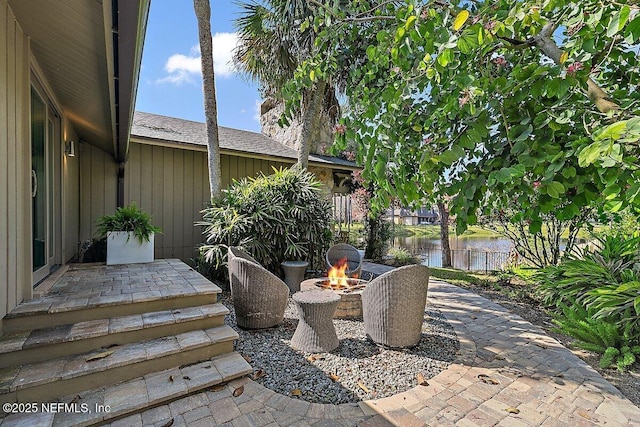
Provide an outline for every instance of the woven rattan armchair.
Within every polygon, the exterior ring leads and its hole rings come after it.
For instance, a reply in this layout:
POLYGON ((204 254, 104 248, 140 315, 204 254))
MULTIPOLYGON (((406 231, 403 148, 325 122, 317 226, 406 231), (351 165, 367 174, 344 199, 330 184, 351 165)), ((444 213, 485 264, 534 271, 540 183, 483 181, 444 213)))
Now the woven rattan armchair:
POLYGON ((276 326, 282 322, 289 297, 289 288, 283 281, 260 265, 255 259, 237 247, 229 247, 228 254, 228 265, 231 293, 238 326, 247 329, 258 329, 276 326))
POLYGON ((335 265, 340 260, 346 258, 348 266, 346 272, 347 276, 354 277, 359 277, 362 270, 362 257, 359 251, 354 247, 345 243, 341 243, 331 246, 326 253, 326 257, 327 268, 329 269, 335 265))
POLYGON ((409 265, 392 270, 376 278, 370 282, 362 293, 363 317, 366 335, 376 343, 395 348, 415 346, 420 341, 426 303, 429 275, 428 267, 421 265, 409 265))

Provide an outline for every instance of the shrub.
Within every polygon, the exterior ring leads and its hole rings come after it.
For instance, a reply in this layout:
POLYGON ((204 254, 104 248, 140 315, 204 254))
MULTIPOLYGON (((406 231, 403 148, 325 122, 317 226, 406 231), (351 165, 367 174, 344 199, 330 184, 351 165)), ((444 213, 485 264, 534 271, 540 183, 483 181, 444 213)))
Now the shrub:
POLYGON ((557 266, 551 266, 543 269, 537 277, 544 302, 548 305, 553 305, 557 306, 570 304, 574 300, 581 303, 594 303, 597 299, 598 294, 597 289, 604 288, 613 292, 622 284, 637 280, 640 263, 640 237, 628 238, 622 235, 598 237, 594 249, 586 249, 574 254, 557 266))
POLYGON ((576 339, 575 344, 579 347, 602 355, 599 362, 600 367, 604 369, 615 365, 620 372, 624 371, 636 361, 636 355, 640 354, 640 348, 637 344, 637 340, 632 335, 632 326, 622 328, 617 324, 595 316, 597 309, 593 308, 587 309, 575 301, 570 305, 561 304, 561 313, 553 314, 553 322, 558 326, 557 331, 567 334, 576 339))
POLYGON ((414 256, 405 248, 397 248, 393 247, 387 252, 387 256, 391 257, 391 261, 394 266, 403 266, 413 264, 417 264, 421 261, 414 256))
POLYGON ((221 197, 212 201, 212 206, 202 211, 203 221, 197 224, 204 227, 206 243, 200 248, 205 260, 218 268, 226 262, 227 246, 239 246, 250 253, 270 271, 278 272, 282 261, 289 259, 307 259, 312 267, 319 265, 331 239, 330 223, 331 219, 331 206, 320 190, 320 184, 311 173, 296 168, 275 170, 270 176, 261 175, 256 178, 245 178, 239 181, 235 181, 221 197))

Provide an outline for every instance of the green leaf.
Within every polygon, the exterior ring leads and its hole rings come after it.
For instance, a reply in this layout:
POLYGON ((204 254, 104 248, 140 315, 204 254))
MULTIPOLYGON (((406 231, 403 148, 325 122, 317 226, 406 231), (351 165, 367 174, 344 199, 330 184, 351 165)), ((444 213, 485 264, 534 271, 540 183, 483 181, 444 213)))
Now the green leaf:
POLYGON ((623 135, 626 130, 627 125, 627 121, 619 121, 608 126, 595 134, 594 140, 598 141, 610 139, 615 141, 619 139, 623 135))
POLYGON ((405 29, 407 29, 407 31, 412 24, 416 21, 417 17, 414 15, 410 15, 406 22, 405 23, 405 29))
POLYGON ((437 60, 439 64, 443 67, 445 67, 452 61, 453 57, 453 53, 451 49, 444 49, 438 56, 437 60))
POLYGON ((451 147, 451 149, 444 152, 437 159, 442 163, 448 166, 452 164, 463 157, 465 153, 463 149, 459 146, 455 145, 451 147))
POLYGON ((559 182, 555 181, 552 181, 546 188, 547 194, 551 197, 555 199, 561 198, 559 196, 565 193, 565 188, 563 184, 559 182))
POLYGON ((630 14, 630 9, 628 5, 624 5, 616 14, 612 16, 607 31, 607 37, 611 37, 618 33, 624 26, 630 14))
POLYGON ((532 234, 536 234, 541 232, 542 225, 542 221, 540 220, 534 220, 530 223, 529 228, 529 232, 532 234))
POLYGON ((634 43, 640 39, 640 15, 638 15, 628 24, 625 33, 631 35, 632 39, 631 43, 634 43))
POLYGON ((578 163, 580 167, 585 167, 594 163, 600 156, 602 151, 603 145, 601 142, 594 142, 585 148, 579 153, 578 158, 578 163))

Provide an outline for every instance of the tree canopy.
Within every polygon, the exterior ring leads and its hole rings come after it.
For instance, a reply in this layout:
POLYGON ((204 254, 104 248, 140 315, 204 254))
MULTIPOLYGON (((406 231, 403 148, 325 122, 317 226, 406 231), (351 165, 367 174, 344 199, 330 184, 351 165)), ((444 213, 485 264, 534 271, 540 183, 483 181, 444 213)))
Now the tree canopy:
POLYGON ((300 25, 314 27, 318 33, 314 54, 299 66, 295 77, 284 90, 291 106, 300 102, 300 90, 317 80, 340 76, 347 82, 344 86, 351 113, 342 119, 340 142, 355 141, 365 178, 378 183, 377 201, 382 206, 395 197, 405 204, 450 195, 450 206, 460 228, 476 223, 479 216, 501 206, 515 207, 534 233, 539 232, 544 215, 552 214, 564 221, 580 216, 583 209, 600 200, 609 211, 617 211, 629 205, 640 208, 640 173, 638 166, 640 135, 640 7, 637 1, 562 0, 480 1, 347 1, 328 3, 311 0, 316 16, 300 25))

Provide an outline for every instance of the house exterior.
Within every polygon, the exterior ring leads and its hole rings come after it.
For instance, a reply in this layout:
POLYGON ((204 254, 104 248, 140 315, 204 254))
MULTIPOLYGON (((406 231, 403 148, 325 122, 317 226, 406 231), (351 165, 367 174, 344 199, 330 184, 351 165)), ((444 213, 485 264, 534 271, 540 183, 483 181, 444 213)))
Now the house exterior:
MULTIPOLYGON (((161 227, 164 233, 155 236, 155 254, 157 258, 178 258, 187 261, 197 255, 195 248, 203 242, 201 230, 193 224, 201 219, 200 211, 210 203, 208 179, 206 125, 203 123, 136 111, 132 125, 130 154, 125 177, 125 199, 136 203, 152 215, 155 224, 161 227)), ((270 174, 274 168, 290 167, 298 160, 296 151, 260 133, 222 127, 218 128, 221 159, 222 187, 226 188, 232 181, 262 173, 270 174)), ((340 183, 357 168, 355 163, 338 158, 311 154, 309 160, 309 171, 313 172, 323 184, 327 193, 341 191, 340 183)), ((90 229, 93 223, 85 223, 83 236, 91 236, 90 229)), ((86 178, 95 179, 95 175, 86 178)))
POLYGON ((433 208, 426 208, 425 207, 414 210, 406 208, 401 208, 389 209, 387 212, 387 219, 396 224, 411 225, 434 224, 439 222, 439 215, 437 209, 433 208))
POLYGON ((123 197, 124 180, 118 180, 118 174, 129 153, 129 135, 149 4, 149 0, 69 0, 62 2, 46 0, 0 0, 0 319, 21 301, 31 297, 34 284, 47 276, 55 265, 64 264, 76 253, 81 236, 80 225, 84 206, 96 202, 95 213, 111 211, 123 197), (85 173, 78 147, 80 142, 104 153, 100 168, 109 169, 118 185, 104 189, 86 200, 87 191, 81 178, 85 173))
MULTIPOLYGON (((140 113, 137 117, 132 138, 133 111, 150 0, 67 0, 61 2, 46 0, 0 0, 0 320, 20 302, 32 297, 35 285, 77 255, 81 244, 95 236, 95 219, 135 200, 154 217, 156 224, 165 230, 156 240, 156 258, 173 257, 187 260, 195 255, 194 246, 201 241, 200 231, 193 226, 208 201, 206 145, 202 124, 140 113)), ((260 134, 221 127, 223 186, 235 179, 271 171, 271 167, 287 167, 295 162, 296 152, 260 134)), ((310 167, 326 185, 328 192, 356 167, 352 162, 314 155, 310 160, 310 167)))

